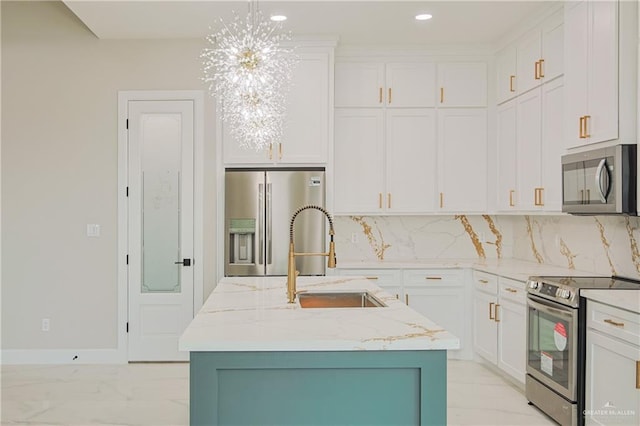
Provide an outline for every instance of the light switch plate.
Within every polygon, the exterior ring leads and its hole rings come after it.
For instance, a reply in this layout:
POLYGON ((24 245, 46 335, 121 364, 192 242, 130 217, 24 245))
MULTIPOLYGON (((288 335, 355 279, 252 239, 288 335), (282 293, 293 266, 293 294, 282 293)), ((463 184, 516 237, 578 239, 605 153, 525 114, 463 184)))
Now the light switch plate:
POLYGON ((98 224, 87 224, 87 229, 86 234, 87 232, 87 237, 99 237, 100 235, 100 225, 98 224))

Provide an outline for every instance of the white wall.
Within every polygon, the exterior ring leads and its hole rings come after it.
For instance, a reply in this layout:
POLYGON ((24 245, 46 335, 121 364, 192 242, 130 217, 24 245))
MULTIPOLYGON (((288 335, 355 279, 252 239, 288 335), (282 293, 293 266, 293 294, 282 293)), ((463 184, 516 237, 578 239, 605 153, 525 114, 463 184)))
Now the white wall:
MULTIPOLYGON (((60 2, 2 2, 2 207, 2 349, 114 349, 117 345, 117 95, 119 90, 203 90, 199 54, 204 45, 204 40, 107 41, 98 39, 60 2), (101 224, 101 238, 86 238, 86 226, 90 223, 101 224), (51 319, 51 329, 47 333, 40 331, 42 317, 51 319)), ((207 94, 205 104, 205 182, 204 211, 205 298, 214 287, 215 267, 215 160, 214 102, 207 94)))

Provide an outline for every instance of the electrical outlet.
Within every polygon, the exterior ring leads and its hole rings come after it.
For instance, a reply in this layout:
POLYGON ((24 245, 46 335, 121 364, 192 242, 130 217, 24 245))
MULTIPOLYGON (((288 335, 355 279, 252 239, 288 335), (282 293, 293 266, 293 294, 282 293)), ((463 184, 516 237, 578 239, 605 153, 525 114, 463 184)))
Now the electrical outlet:
POLYGON ((42 319, 41 328, 43 332, 48 332, 50 329, 50 319, 46 318, 44 318, 42 319))
POLYGON ((355 232, 351 234, 351 242, 355 244, 356 243, 358 242, 357 232, 356 234, 355 232))

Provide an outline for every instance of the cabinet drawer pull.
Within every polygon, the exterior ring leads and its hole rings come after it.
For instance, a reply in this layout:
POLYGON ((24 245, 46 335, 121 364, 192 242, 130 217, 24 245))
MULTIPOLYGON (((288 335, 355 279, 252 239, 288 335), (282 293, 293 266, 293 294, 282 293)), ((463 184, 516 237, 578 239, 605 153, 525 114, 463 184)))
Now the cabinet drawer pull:
POLYGON ((367 278, 365 279, 372 280, 377 280, 380 278, 376 276, 368 276, 364 278, 367 278))
POLYGON ((513 82, 514 84, 515 75, 511 75, 509 78, 509 91, 511 92, 515 92, 514 86, 513 82))
POLYGON ((379 89, 379 103, 382 103, 383 101, 382 96, 383 98, 383 89, 381 86, 379 89))
POLYGON ((517 290, 515 289, 509 288, 505 288, 506 291, 513 293, 517 293, 517 290))
POLYGON ((612 325, 616 327, 624 327, 625 324, 624 323, 615 321, 611 319, 604 319, 604 322, 612 325))
POLYGON ((489 281, 484 279, 479 279, 478 281, 483 284, 488 284, 489 281))
POLYGON ((424 278, 427 280, 442 280, 442 277, 428 276, 424 278))
POLYGON ((640 389, 640 361, 636 361, 636 389, 640 389))
POLYGON ((500 304, 496 304, 495 307, 495 315, 494 313, 495 318, 494 321, 496 322, 500 322, 500 320, 498 316, 498 309, 501 305, 500 304))
POLYGON ((495 304, 494 302, 490 302, 489 305, 489 319, 491 320, 495 320, 494 311, 493 313, 493 308, 495 304))

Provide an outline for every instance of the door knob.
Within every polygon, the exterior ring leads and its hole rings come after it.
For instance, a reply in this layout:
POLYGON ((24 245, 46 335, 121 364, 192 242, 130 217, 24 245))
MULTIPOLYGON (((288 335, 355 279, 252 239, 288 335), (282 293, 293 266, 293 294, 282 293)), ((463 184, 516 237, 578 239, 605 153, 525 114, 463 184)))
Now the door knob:
POLYGON ((183 259, 183 261, 179 261, 173 263, 175 264, 182 264, 184 266, 191 266, 191 259, 185 258, 187 259, 183 259))

